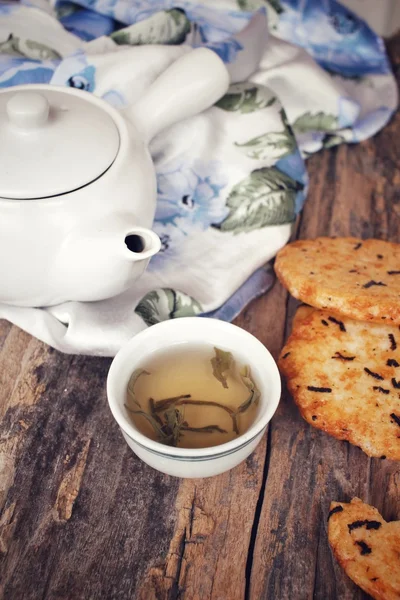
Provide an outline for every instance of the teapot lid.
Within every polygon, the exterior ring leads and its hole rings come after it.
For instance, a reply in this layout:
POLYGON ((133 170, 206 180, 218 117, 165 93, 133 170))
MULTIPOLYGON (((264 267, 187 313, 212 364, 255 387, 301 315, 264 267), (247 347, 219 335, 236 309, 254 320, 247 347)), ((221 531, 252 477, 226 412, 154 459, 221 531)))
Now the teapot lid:
POLYGON ((111 166, 117 155, 120 141, 118 129, 111 116, 102 107, 100 101, 87 92, 69 89, 51 88, 51 86, 30 85, 11 88, 0 92, 0 197, 12 199, 35 199, 54 196, 72 191, 88 184, 99 177, 111 166))

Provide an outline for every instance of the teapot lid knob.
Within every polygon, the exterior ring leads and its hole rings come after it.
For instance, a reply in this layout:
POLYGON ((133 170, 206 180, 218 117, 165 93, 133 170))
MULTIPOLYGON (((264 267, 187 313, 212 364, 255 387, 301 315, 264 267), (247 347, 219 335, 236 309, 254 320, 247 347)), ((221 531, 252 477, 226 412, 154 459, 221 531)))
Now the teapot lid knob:
POLYGON ((23 129, 30 129, 37 128, 45 124, 48 119, 50 106, 46 97, 40 93, 25 91, 17 93, 10 98, 6 105, 6 109, 8 117, 11 123, 16 126, 23 129))

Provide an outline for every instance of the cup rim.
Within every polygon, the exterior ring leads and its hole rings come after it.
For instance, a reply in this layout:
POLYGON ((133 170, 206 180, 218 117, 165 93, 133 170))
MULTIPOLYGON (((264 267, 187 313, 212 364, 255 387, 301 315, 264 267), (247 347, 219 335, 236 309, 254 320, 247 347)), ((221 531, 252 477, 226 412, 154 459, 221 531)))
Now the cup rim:
MULTIPOLYGON (((179 459, 188 459, 224 456, 248 444, 264 430, 273 416, 278 406, 281 395, 281 378, 276 362, 267 348, 254 336, 245 330, 230 323, 211 318, 201 317, 184 317, 177 319, 160 322, 140 332, 123 345, 114 358, 109 370, 107 380, 107 396, 109 407, 114 418, 121 429, 130 439, 141 447, 161 456, 179 459), (174 329, 181 329, 182 325, 187 328, 193 326, 200 327, 199 332, 204 334, 204 329, 210 327, 225 331, 234 331, 236 335, 251 339, 253 344, 265 355, 265 368, 268 372, 269 386, 272 390, 259 417, 249 428, 246 432, 234 439, 219 445, 202 448, 183 448, 167 446, 159 442, 150 439, 134 427, 124 413, 121 404, 116 396, 114 385, 120 369, 128 360, 131 364, 131 373, 136 366, 132 360, 132 350, 144 340, 158 334, 164 336, 168 334, 172 344, 174 329)), ((199 342, 204 341, 204 337, 199 334, 199 342)), ((160 349, 166 345, 161 344, 160 349)), ((225 346, 229 348, 229 343, 225 346)))

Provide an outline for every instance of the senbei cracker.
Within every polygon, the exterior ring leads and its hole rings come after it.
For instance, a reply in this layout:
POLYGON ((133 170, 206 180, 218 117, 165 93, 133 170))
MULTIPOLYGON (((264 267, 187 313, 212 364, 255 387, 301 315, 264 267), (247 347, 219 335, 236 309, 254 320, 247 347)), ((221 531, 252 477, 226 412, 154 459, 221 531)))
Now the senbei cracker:
POLYGON ((349 577, 369 595, 378 600, 398 600, 400 596, 400 521, 386 522, 375 508, 364 503, 356 497, 349 504, 332 502, 328 518, 328 538, 334 555, 349 577))
POLYGON ((286 377, 288 388, 306 421, 315 427, 339 439, 345 440, 360 447, 368 456, 385 457, 400 461, 400 345, 393 349, 389 336, 393 334, 400 338, 398 328, 388 325, 360 322, 343 317, 341 321, 342 327, 330 319, 331 315, 328 311, 300 307, 295 316, 292 333, 282 351, 279 360, 279 367, 286 377))
MULTIPOLYGON (((275 270, 280 280, 293 296, 312 306, 330 311, 331 319, 336 319, 339 327, 341 322, 339 315, 344 315, 357 320, 387 323, 400 325, 400 245, 373 239, 363 241, 356 238, 322 238, 296 241, 286 246, 278 253, 275 263, 275 270)), ((394 338, 392 349, 397 342, 394 338)))

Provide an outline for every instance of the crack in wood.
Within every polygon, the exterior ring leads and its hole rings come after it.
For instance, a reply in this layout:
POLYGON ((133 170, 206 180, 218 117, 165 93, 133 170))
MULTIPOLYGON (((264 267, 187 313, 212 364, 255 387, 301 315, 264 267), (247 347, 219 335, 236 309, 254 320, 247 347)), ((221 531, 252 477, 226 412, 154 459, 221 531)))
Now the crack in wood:
POLYGON ((71 517, 74 504, 79 493, 80 488, 86 464, 91 441, 88 439, 78 455, 74 465, 64 476, 59 487, 55 504, 53 511, 53 516, 55 521, 62 522, 68 521, 71 517))
POLYGON ((188 565, 187 564, 185 557, 186 544, 191 543, 197 543, 197 541, 191 539, 193 534, 193 524, 195 517, 196 490, 194 487, 191 507, 182 509, 188 512, 189 516, 188 522, 182 534, 179 548, 179 552, 177 555, 177 560, 175 577, 173 579, 173 585, 171 591, 171 600, 177 600, 181 597, 181 593, 184 591, 188 565))
MULTIPOLYGON (((320 519, 319 520, 320 526, 319 528, 317 542, 317 546, 315 554, 314 576, 312 598, 314 598, 316 593, 316 586, 318 575, 319 564, 320 544, 321 524, 322 526, 326 523, 320 519)), ((324 531, 324 535, 326 535, 325 533, 324 531)))
POLYGON ((1 511, 6 502, 9 491, 14 482, 15 470, 15 459, 19 438, 19 436, 15 436, 5 441, 0 446, 0 511, 1 511))
MULTIPOLYGON (((37 378, 37 368, 43 364, 47 355, 47 347, 38 341, 28 337, 29 342, 26 343, 27 334, 19 330, 12 330, 11 337, 15 342, 18 338, 19 343, 10 352, 0 352, 0 364, 2 376, 2 385, 0 389, 0 417, 2 421, 0 444, 0 512, 6 504, 8 494, 14 483, 17 456, 19 447, 24 437, 24 433, 29 429, 30 425, 25 419, 18 419, 19 413, 26 407, 36 405, 45 389, 45 385, 37 378), (14 371, 17 378, 13 381, 9 374, 14 371)), ((15 525, 7 521, 10 515, 10 507, 14 513, 15 502, 5 510, 0 519, 0 552, 6 553, 8 549, 8 543, 15 525)))
POLYGON ((176 506, 178 513, 177 522, 174 535, 170 543, 169 550, 163 564, 150 568, 146 574, 138 595, 138 600, 180 600, 185 593, 187 577, 198 547, 203 545, 208 536, 213 533, 215 526, 214 520, 199 506, 196 494, 196 484, 190 480, 183 480, 176 501, 176 506))
POLYGON ((270 422, 267 434, 267 441, 265 458, 262 481, 256 506, 254 516, 247 557, 245 572, 245 585, 244 600, 250 600, 252 568, 253 564, 254 554, 258 531, 264 500, 266 485, 270 463, 271 453, 271 440, 272 436, 271 434, 272 422, 270 422))
POLYGON ((48 354, 48 347, 39 341, 32 338, 25 333, 16 329, 12 329, 7 339, 10 347, 6 346, 0 354, 0 372, 3 376, 1 381, 0 394, 0 418, 2 418, 11 407, 26 406, 34 405, 39 399, 45 390, 45 386, 38 376, 38 370, 45 361, 48 354))
POLYGON ((13 519, 16 503, 14 501, 10 506, 6 508, 1 516, 0 521, 0 553, 5 554, 7 553, 9 544, 12 538, 16 523, 13 519))

